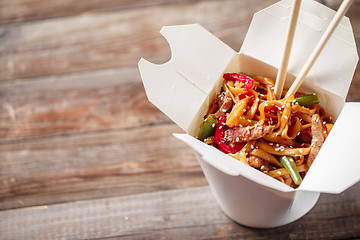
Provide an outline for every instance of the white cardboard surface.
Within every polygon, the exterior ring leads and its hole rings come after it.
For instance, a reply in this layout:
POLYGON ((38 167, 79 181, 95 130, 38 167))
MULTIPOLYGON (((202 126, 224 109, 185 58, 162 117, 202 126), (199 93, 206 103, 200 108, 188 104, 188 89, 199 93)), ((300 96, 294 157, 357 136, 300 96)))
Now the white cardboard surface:
MULTIPOLYGON (((292 1, 284 0, 256 14, 253 19, 238 58, 235 52, 203 28, 197 24, 168 27, 163 28, 162 33, 169 42, 172 52, 172 57, 170 61, 162 65, 154 65, 141 58, 139 68, 149 100, 167 115, 190 135, 194 136, 203 116, 217 89, 220 78, 225 69, 240 69, 246 73, 248 68, 252 71, 276 68, 280 64, 280 60, 292 1), (258 60, 244 63, 242 59, 252 59, 258 60)), ((360 122, 354 122, 348 119, 349 115, 354 112, 360 113, 360 104, 346 104, 346 108, 339 116, 334 128, 300 187, 299 190, 339 193, 358 181, 360 163, 357 157, 358 153, 350 150, 345 152, 337 151, 339 146, 348 149, 357 149, 357 135, 347 134, 350 121, 355 128, 360 129, 360 122), (353 171, 344 166, 335 172, 339 160, 339 156, 346 156, 346 166, 353 166, 353 171), (331 182, 324 179, 334 178, 334 172, 338 177, 331 182), (346 139, 347 144, 339 143, 338 139, 346 139)), ((325 101, 325 107, 336 114, 340 112, 347 94, 358 59, 353 33, 348 19, 344 18, 339 29, 337 29, 308 75, 306 83, 312 89, 316 89, 318 94, 337 96, 325 101)), ((311 0, 303 0, 299 21, 296 32, 289 67, 290 74, 294 75, 298 73, 335 12, 311 0)), ((206 145, 188 135, 174 135, 188 144, 204 158, 212 166, 230 175, 241 175, 265 186, 284 192, 290 192, 294 190, 256 170, 252 169, 212 147, 206 145)))
POLYGON ((176 71, 185 79, 208 95, 210 95, 212 90, 218 79, 216 76, 220 76, 231 59, 234 55, 235 51, 221 41, 201 26, 197 24, 193 25, 171 26, 163 27, 160 32, 167 40, 172 50, 171 63, 176 71))
POLYGON ((360 180, 360 164, 359 143, 357 139, 360 134, 360 103, 346 103, 337 121, 316 158, 299 188, 299 190, 333 193, 340 193, 346 190, 346 189, 360 180))
POLYGON ((146 93, 150 102, 151 102, 177 124, 186 131, 187 131, 193 120, 197 114, 203 102, 207 99, 208 95, 192 84, 184 79, 181 75, 176 72, 171 62, 161 65, 156 65, 149 62, 142 58, 139 62, 140 73, 142 77, 146 93))
POLYGON ((195 133, 197 129, 191 129, 192 123, 199 116, 198 112, 206 112, 209 101, 215 96, 215 91, 214 87, 219 79, 219 77, 234 55, 236 54, 234 50, 229 47, 201 26, 197 24, 190 25, 168 26, 162 28, 161 33, 166 39, 171 47, 172 53, 171 59, 167 63, 160 65, 153 64, 142 58, 138 64, 140 72, 149 101, 151 102, 167 115, 178 125, 187 132, 195 133))

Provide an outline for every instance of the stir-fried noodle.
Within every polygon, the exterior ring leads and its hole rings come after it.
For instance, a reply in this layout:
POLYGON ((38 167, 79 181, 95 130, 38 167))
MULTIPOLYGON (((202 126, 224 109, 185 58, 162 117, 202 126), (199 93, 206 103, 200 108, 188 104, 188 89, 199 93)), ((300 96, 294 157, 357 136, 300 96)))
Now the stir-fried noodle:
POLYGON ((237 73, 229 73, 224 75, 221 91, 211 105, 202 125, 202 135, 200 139, 244 163, 249 165, 290 186, 297 187, 307 172, 333 125, 331 119, 325 115, 325 111, 317 104, 319 99, 316 95, 305 95, 301 93, 277 100, 273 91, 274 82, 271 78, 256 76, 249 76, 237 73))

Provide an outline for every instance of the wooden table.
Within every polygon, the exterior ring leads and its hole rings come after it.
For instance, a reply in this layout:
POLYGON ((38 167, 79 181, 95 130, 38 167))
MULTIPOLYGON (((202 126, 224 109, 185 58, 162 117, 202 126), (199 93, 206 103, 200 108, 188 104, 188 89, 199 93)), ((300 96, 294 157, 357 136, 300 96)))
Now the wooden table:
MULTIPOLYGON (((137 66, 138 60, 143 57, 150 61, 161 63, 169 59, 170 51, 167 42, 158 32, 163 25, 185 24, 198 22, 234 49, 239 49, 249 26, 253 13, 270 5, 277 0, 225 1, 158 0, 154 1, 76 0, 1 0, 0 5, 0 226, 0 239, 247 239, 360 239, 360 184, 355 185, 340 195, 322 194, 319 201, 310 213, 294 223, 274 229, 253 229, 236 224, 225 216, 216 204, 192 150, 173 137, 172 132, 182 132, 174 123, 147 101, 137 66)), ((347 15, 351 19, 357 43, 360 47, 360 1, 356 0, 347 15)), ((360 69, 358 65, 348 96, 347 101, 360 101, 360 69)), ((332 8, 337 9, 341 1, 333 0, 320 1, 332 8)))

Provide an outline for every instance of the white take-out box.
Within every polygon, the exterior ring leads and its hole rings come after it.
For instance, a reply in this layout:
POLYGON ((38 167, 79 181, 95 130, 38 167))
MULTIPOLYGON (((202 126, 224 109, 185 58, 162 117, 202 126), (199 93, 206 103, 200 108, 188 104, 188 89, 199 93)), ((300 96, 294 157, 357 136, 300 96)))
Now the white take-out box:
MULTIPOLYGON (((292 222, 306 214, 316 203, 321 193, 340 193, 359 181, 360 177, 360 160, 358 139, 360 135, 360 103, 344 103, 358 60, 357 50, 349 19, 344 17, 309 73, 300 90, 309 93, 315 92, 322 98, 321 104, 336 121, 332 130, 300 186, 294 189, 196 139, 200 124, 210 104, 220 89, 223 72, 238 72, 266 76, 276 79, 277 69, 280 64, 292 5, 292 0, 283 0, 255 14, 239 53, 236 52, 198 24, 171 26, 163 27, 161 33, 167 40, 171 48, 172 56, 168 62, 158 65, 141 59, 138 64, 148 99, 184 130, 187 134, 173 134, 193 148, 219 206, 230 218, 243 225, 254 227, 276 227, 292 222)), ((303 0, 299 16, 289 64, 287 77, 285 85, 289 86, 299 72, 334 15, 334 11, 312 0, 303 0)))

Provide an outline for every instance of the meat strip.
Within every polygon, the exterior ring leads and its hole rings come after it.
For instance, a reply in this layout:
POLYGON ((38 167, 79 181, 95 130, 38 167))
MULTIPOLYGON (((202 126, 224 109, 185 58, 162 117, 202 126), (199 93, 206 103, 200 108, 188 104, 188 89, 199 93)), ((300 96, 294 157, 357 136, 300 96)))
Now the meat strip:
POLYGON ((257 169, 260 169, 262 171, 269 171, 270 169, 270 164, 265 160, 256 156, 255 156, 252 155, 247 158, 247 163, 248 161, 249 165, 257 169))
POLYGON ((318 114, 314 114, 311 119, 311 136, 312 134, 311 147, 310 152, 308 157, 307 162, 308 167, 310 167, 312 164, 319 151, 325 140, 325 138, 323 132, 323 126, 319 115, 318 114))
POLYGON ((227 112, 232 108, 233 102, 232 98, 229 92, 222 92, 222 93, 218 95, 217 100, 219 104, 220 108, 219 109, 215 114, 215 117, 218 118, 222 115, 227 112))
POLYGON ((261 138, 262 137, 268 133, 272 132, 274 130, 275 126, 269 125, 255 125, 253 126, 241 127, 237 127, 226 130, 224 135, 224 139, 228 142, 238 143, 239 142, 245 142, 261 138))

